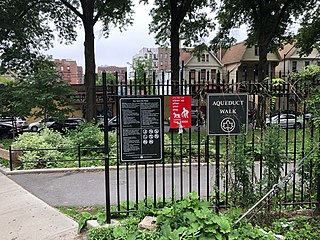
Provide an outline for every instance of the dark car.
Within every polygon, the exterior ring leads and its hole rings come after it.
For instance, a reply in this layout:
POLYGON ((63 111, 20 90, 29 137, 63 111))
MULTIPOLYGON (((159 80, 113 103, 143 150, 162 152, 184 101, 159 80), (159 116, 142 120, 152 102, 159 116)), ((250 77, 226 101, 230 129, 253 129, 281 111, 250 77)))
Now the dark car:
POLYGON ((13 125, 8 123, 0 123, 0 138, 12 138, 12 137, 17 135, 21 133, 22 133, 22 129, 21 128, 13 127, 13 125))
POLYGON ((203 116, 202 112, 199 112, 199 115, 197 110, 192 110, 191 113, 191 124, 192 126, 196 126, 203 125, 205 122, 204 116, 203 116))
POLYGON ((81 123, 85 122, 86 121, 82 118, 66 118, 68 119, 56 121, 51 124, 48 128, 54 130, 64 133, 66 129, 74 129, 81 125, 81 123))
POLYGON ((110 130, 114 130, 119 127, 119 117, 117 116, 115 116, 109 120, 108 123, 108 129, 110 130))

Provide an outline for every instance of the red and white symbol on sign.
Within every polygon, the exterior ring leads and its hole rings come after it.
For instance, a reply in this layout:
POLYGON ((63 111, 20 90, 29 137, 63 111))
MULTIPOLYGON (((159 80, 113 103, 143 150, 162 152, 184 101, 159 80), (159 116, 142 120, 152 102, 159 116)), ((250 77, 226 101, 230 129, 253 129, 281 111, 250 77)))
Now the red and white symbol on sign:
POLYGON ((191 128, 191 96, 170 96, 170 128, 191 128))

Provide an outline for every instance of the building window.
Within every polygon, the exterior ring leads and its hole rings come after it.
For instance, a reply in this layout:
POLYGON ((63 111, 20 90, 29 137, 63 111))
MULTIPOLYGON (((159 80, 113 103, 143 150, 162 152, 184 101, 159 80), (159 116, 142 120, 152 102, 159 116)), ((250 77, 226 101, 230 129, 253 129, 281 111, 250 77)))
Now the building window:
POLYGON ((166 52, 165 54, 165 59, 169 58, 168 57, 168 54, 166 52))
POLYGON ((292 71, 295 72, 297 71, 297 61, 292 61, 292 71))
POLYGON ((154 59, 157 59, 157 55, 155 53, 153 56, 154 59))
POLYGON ((255 56, 259 56, 259 49, 257 45, 255 45, 254 50, 255 56))
POLYGON ((202 81, 206 79, 206 70, 205 69, 201 69, 200 78, 202 81))
POLYGON ((305 67, 310 65, 310 61, 305 61, 305 67))
POLYGON ((70 66, 67 66, 67 70, 70 71, 70 66))
POLYGON ((60 68, 61 71, 64 71, 64 67, 62 65, 60 68))
POLYGON ((163 53, 160 53, 160 59, 164 58, 163 57, 163 53))
POLYGON ((163 66, 163 62, 161 60, 160 65, 161 66, 163 66))
POLYGON ((216 69, 211 69, 211 79, 214 80, 216 79, 216 75, 217 75, 216 69))
POLYGON ((247 66, 245 65, 243 66, 242 67, 242 77, 246 77, 247 71, 247 66))
POLYGON ((190 70, 190 79, 191 81, 195 81, 195 77, 196 73, 194 69, 190 70))

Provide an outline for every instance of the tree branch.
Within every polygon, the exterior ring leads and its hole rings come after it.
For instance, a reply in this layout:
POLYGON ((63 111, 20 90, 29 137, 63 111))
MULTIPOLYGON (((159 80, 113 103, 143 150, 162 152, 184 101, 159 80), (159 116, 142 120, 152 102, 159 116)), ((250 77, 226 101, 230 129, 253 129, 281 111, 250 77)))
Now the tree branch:
POLYGON ((62 3, 73 12, 80 18, 83 20, 83 14, 80 13, 75 7, 65 0, 61 0, 62 3))
POLYGON ((177 9, 179 10, 177 13, 177 17, 176 19, 179 23, 180 24, 183 20, 186 15, 186 14, 190 8, 190 7, 193 2, 193 0, 183 0, 181 4, 181 8, 177 9))
POLYGON ((272 28, 272 32, 271 30, 267 36, 266 35, 267 42, 270 42, 272 40, 272 36, 273 37, 276 30, 280 23, 283 19, 282 18, 285 14, 285 13, 289 7, 294 1, 295 0, 288 0, 284 3, 283 7, 282 7, 277 15, 277 17, 274 22, 274 24, 272 28))
POLYGON ((98 12, 94 18, 94 20, 93 18, 94 24, 98 21, 104 11, 106 7, 109 2, 110 1, 106 0, 103 4, 101 8, 99 8, 98 12))

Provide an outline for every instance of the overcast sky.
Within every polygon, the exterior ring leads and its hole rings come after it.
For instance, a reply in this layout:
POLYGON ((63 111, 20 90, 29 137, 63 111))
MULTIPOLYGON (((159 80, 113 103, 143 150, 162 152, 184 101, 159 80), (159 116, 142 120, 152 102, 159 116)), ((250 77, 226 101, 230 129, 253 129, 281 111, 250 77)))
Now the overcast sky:
MULTIPOLYGON (((99 27, 95 27, 95 42, 96 66, 106 65, 109 66, 128 66, 127 62, 132 63, 132 57, 136 54, 144 47, 151 48, 156 47, 153 35, 149 35, 148 25, 151 21, 149 14, 151 6, 137 5, 135 7, 134 22, 132 26, 129 26, 125 32, 121 32, 117 29, 112 29, 108 38, 107 39, 100 35, 100 31, 99 27)), ((55 43, 54 48, 45 53, 52 55, 54 58, 65 59, 71 59, 76 60, 78 65, 84 66, 84 54, 83 41, 84 43, 83 29, 79 29, 77 41, 70 45, 62 45, 58 43, 55 43)), ((234 29, 233 34, 240 42, 245 38, 245 29, 235 30, 234 29)))

